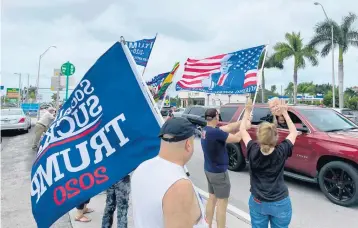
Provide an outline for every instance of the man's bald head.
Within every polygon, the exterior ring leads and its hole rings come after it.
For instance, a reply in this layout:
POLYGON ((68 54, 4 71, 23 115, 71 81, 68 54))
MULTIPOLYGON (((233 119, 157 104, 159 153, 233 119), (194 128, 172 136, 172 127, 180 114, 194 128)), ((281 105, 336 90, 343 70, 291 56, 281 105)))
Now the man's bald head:
POLYGON ((183 165, 187 163, 191 157, 194 149, 194 137, 195 129, 193 125, 186 119, 178 117, 174 117, 174 118, 167 120, 163 125, 160 132, 159 136, 161 139, 161 143, 160 156, 165 157, 168 161, 173 161, 181 165, 183 165))

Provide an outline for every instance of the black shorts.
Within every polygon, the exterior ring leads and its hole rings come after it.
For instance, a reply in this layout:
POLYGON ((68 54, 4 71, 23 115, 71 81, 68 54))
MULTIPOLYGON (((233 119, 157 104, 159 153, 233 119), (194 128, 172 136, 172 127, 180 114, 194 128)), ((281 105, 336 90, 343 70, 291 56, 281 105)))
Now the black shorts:
POLYGON ((208 183, 208 190, 210 194, 214 194, 216 198, 222 199, 226 199, 229 198, 230 194, 231 185, 228 173, 227 171, 222 173, 213 173, 205 171, 205 173, 208 183))

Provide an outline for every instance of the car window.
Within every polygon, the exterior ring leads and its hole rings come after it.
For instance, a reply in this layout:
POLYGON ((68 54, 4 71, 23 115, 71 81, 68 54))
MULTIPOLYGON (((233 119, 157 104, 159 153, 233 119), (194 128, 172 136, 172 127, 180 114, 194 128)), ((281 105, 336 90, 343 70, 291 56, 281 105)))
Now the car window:
MULTIPOLYGON (((258 125, 259 124, 262 122, 266 121, 267 122, 273 122, 273 118, 271 112, 269 108, 255 108, 254 107, 253 112, 252 124, 258 125)), ((243 117, 243 112, 240 118, 240 121, 243 117)))
POLYGON ((220 108, 220 112, 222 120, 222 121, 227 122, 229 122, 231 120, 238 108, 239 107, 222 107, 220 108))
POLYGON ((200 116, 204 116, 205 112, 205 109, 202 107, 192 107, 192 108, 189 113, 190 114, 200 116))
POLYGON ((357 126, 352 123, 348 120, 333 110, 329 109, 301 109, 303 110, 299 110, 311 123, 314 126, 320 131, 331 132, 356 128, 357 126))
POLYGON ((21 110, 1 110, 1 115, 23 115, 23 111, 21 110))
MULTIPOLYGON (((297 128, 301 128, 306 127, 302 121, 298 116, 293 113, 289 111, 288 112, 288 113, 292 121, 296 127, 297 128)), ((276 116, 275 118, 276 118, 277 127, 283 129, 288 129, 288 127, 285 119, 283 117, 283 119, 276 116)))
POLYGON ((188 107, 184 110, 183 114, 188 114, 190 112, 191 108, 192 107, 188 107))

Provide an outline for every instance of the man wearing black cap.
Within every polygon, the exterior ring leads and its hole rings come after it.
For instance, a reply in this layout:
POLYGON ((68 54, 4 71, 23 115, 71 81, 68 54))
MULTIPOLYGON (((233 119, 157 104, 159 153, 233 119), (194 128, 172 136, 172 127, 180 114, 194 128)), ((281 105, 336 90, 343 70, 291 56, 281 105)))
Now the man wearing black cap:
POLYGON ((159 136, 161 140, 159 155, 142 163, 133 173, 131 187, 134 224, 135 228, 143 228, 154 227, 158 228, 171 227, 208 227, 205 218, 205 211, 201 200, 199 196, 195 191, 192 183, 186 174, 183 166, 191 159, 194 148, 194 127, 188 120, 178 117, 173 117, 165 122, 161 129, 159 136))
POLYGON ((236 122, 219 128, 217 125, 219 121, 219 112, 214 108, 206 110, 205 114, 205 118, 207 122, 207 126, 203 128, 201 142, 204 155, 204 168, 208 183, 209 197, 206 208, 206 218, 210 228, 211 227, 215 209, 215 205, 217 205, 216 215, 217 227, 220 228, 224 228, 226 223, 226 212, 231 186, 228 173, 227 171, 229 162, 228 154, 226 150, 226 143, 235 143, 241 141, 241 137, 240 132, 237 132, 240 126, 240 122, 236 122))

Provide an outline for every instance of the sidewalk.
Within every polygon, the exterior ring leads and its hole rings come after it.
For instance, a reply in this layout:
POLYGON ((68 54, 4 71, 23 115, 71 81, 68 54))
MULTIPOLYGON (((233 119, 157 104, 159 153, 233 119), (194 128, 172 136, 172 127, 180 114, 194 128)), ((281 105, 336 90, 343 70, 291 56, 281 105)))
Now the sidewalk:
MULTIPOLYGON (((91 199, 90 204, 89 202, 88 207, 93 209, 96 211, 87 216, 93 220, 89 223, 83 223, 75 221, 76 209, 71 210, 69 214, 70 214, 71 221, 72 225, 73 228, 97 228, 101 227, 101 223, 105 205, 106 193, 102 193, 98 195, 91 199)), ((230 213, 227 213, 227 222, 226 227, 229 228, 247 228, 251 227, 248 223, 244 221, 239 219, 230 213)), ((134 228, 132 215, 132 211, 131 206, 130 206, 128 214, 128 228, 134 228)), ((113 228, 117 227, 116 211, 114 214, 114 221, 113 228)), ((213 228, 215 227, 216 228, 216 224, 213 224, 213 228)))
MULTIPOLYGON (((33 161, 36 155, 31 149, 34 127, 28 133, 24 134, 14 132, 10 132, 2 134, 3 140, 1 147, 1 228, 15 228, 19 227, 24 228, 32 228, 37 227, 32 214, 30 196, 30 173, 33 161)), ((71 228, 71 222, 68 214, 65 215, 52 225, 51 228, 71 228)))

